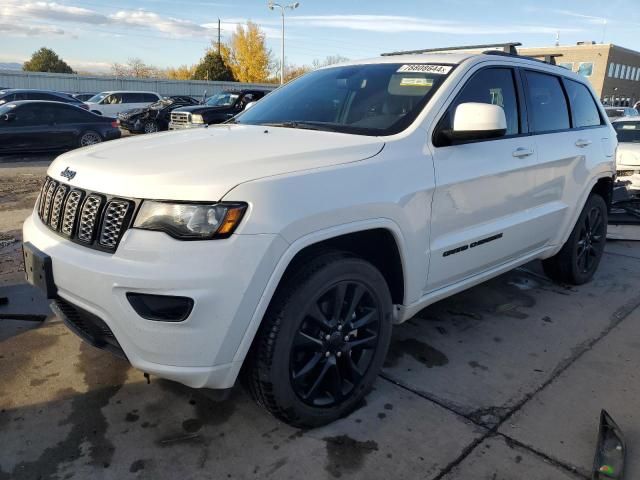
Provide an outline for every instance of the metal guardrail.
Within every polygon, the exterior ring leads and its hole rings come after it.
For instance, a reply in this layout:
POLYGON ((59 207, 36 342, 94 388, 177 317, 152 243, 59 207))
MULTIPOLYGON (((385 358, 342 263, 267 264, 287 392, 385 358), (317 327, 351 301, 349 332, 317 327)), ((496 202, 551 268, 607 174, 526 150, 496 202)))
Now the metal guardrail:
POLYGON ((27 72, 16 70, 0 70, 0 88, 34 88, 74 93, 95 93, 113 90, 129 90, 152 91, 164 95, 189 95, 200 98, 206 90, 208 96, 214 94, 227 89, 257 88, 271 90, 275 89, 279 85, 271 84, 210 81, 154 79, 127 78, 111 76, 87 76, 72 74, 67 74, 32 72, 27 72))

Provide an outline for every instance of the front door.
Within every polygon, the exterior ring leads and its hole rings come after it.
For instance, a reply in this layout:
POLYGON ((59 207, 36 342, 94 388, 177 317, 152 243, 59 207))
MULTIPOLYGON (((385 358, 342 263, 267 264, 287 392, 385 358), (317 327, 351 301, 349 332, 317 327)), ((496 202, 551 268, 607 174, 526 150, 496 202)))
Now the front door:
POLYGON ((507 122, 506 136, 495 139, 468 142, 463 144, 439 144, 435 135, 433 151, 436 185, 432 206, 431 241, 431 259, 427 288, 430 292, 489 270, 542 247, 550 236, 553 228, 546 214, 546 198, 537 179, 538 159, 533 136, 529 136, 522 89, 518 80, 519 71, 506 67, 492 67, 479 70, 472 74, 459 92, 436 128, 449 128, 457 105, 468 102, 497 104, 504 109, 507 122))

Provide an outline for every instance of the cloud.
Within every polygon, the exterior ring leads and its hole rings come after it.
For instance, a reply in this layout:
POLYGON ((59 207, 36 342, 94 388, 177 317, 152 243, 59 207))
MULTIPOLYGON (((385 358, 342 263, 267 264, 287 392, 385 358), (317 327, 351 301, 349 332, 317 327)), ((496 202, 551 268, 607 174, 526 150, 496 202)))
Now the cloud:
POLYGON ((200 35, 210 32, 208 28, 190 21, 167 17, 163 17, 156 13, 143 10, 134 10, 132 11, 121 11, 109 16, 110 21, 115 24, 141 27, 153 29, 173 36, 187 36, 200 35))
POLYGON ((13 23, 6 23, 0 22, 0 34, 6 34, 16 36, 34 36, 57 35, 64 35, 65 31, 61 29, 53 27, 32 25, 21 25, 13 23))
POLYGON ((604 17, 594 16, 568 10, 560 9, 545 9, 537 7, 526 7, 526 11, 531 12, 543 12, 547 14, 567 16, 569 17, 578 18, 590 24, 594 24, 601 25, 607 22, 607 19, 604 17))
POLYGON ((101 24, 108 23, 109 19, 104 15, 94 11, 84 8, 63 5, 53 2, 21 2, 13 0, 7 0, 3 6, 0 6, 0 16, 4 15, 8 16, 34 19, 48 21, 70 21, 91 24, 101 24))
POLYGON ((425 32, 464 35, 481 35, 522 33, 545 34, 558 32, 580 31, 580 29, 535 25, 491 25, 429 19, 418 17, 383 15, 317 15, 315 16, 292 16, 288 18, 289 25, 305 27, 340 28, 345 29, 369 31, 383 33, 416 32, 425 32))

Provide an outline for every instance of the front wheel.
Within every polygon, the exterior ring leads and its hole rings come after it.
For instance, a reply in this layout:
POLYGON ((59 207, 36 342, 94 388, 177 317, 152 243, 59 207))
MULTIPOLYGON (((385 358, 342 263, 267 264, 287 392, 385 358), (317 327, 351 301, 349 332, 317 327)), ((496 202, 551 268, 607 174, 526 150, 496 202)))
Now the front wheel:
POLYGON ((151 121, 144 124, 144 133, 147 134, 151 133, 155 133, 159 131, 158 125, 155 121, 151 121))
POLYGON ((102 142, 102 138, 97 132, 91 131, 85 131, 81 136, 79 140, 79 146, 82 147, 93 145, 102 142))
POLYGON ((256 401, 277 417, 294 426, 315 427, 329 423, 351 412, 367 393, 381 369, 389 346, 391 335, 392 300, 384 277, 371 263, 340 251, 322 254, 299 266, 278 290, 266 314, 248 360, 247 377, 249 389, 256 401))
POLYGON ((570 236, 560 251, 554 256, 543 261, 543 268, 548 277, 558 282, 576 285, 581 285, 591 280, 599 265, 604 251, 607 231, 608 213, 607 206, 604 200, 600 195, 592 194, 587 201, 570 236))

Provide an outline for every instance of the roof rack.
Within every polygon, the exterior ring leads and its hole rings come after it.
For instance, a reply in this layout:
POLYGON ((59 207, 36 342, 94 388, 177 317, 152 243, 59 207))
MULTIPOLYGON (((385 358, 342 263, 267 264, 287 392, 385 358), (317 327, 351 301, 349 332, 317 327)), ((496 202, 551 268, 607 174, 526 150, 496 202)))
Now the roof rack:
POLYGON ((446 47, 427 49, 382 53, 381 56, 390 56, 410 54, 415 54, 439 52, 466 50, 476 50, 488 48, 501 48, 503 52, 508 54, 517 55, 516 47, 523 45, 518 42, 511 42, 509 43, 483 44, 479 45, 460 46, 446 47))

